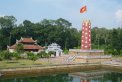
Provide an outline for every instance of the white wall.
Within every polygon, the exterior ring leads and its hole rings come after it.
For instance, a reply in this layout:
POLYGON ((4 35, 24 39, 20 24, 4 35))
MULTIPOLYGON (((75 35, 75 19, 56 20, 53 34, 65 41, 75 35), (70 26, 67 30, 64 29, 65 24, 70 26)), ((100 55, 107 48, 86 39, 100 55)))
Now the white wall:
POLYGON ((9 52, 14 52, 16 50, 12 49, 9 49, 9 52))

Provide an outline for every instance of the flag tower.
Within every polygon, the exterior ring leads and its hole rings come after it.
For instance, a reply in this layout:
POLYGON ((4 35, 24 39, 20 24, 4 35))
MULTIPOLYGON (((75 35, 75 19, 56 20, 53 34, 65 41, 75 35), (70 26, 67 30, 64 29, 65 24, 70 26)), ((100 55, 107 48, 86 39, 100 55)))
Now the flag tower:
MULTIPOLYGON (((88 62, 92 63, 96 63, 100 62, 100 63, 104 61, 105 62, 106 61, 110 61, 111 60, 111 56, 105 56, 104 58, 103 54, 104 56, 104 50, 95 50, 91 49, 91 24, 90 20, 84 20, 82 24, 82 28, 81 39, 81 49, 69 49, 69 54, 73 55, 72 58, 76 57, 75 58, 75 59, 72 60, 79 63, 79 62, 82 63, 80 62, 85 63, 90 63, 88 62)), ((80 10, 81 15, 82 14, 86 12, 87 10, 87 6, 85 5, 86 6, 82 6, 80 10)), ((90 82, 88 81, 84 81, 83 79, 83 82, 90 82)))
POLYGON ((82 29, 81 42, 81 49, 84 50, 91 50, 91 24, 90 20, 87 20, 83 21, 82 25, 82 29))

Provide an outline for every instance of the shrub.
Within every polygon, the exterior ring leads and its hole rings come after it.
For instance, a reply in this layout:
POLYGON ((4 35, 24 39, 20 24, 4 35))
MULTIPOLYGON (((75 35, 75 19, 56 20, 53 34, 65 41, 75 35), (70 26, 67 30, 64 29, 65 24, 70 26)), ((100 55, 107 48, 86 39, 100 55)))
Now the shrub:
POLYGON ((113 52, 113 50, 111 49, 107 49, 109 50, 105 50, 105 54, 112 54, 113 52))
POLYGON ((122 56, 122 50, 120 50, 120 56, 122 56))
POLYGON ((46 53, 44 52, 40 52, 36 54, 38 55, 37 56, 40 58, 42 58, 44 56, 42 55, 46 53))
POLYGON ((35 54, 30 52, 27 52, 28 59, 33 60, 31 61, 36 61, 38 58, 39 57, 35 54))
POLYGON ((13 58, 17 59, 21 58, 20 57, 19 53, 15 52, 12 52, 11 54, 13 58))
POLYGON ((55 52, 51 51, 47 53, 50 55, 51 57, 51 55, 55 55, 55 52))
POLYGON ((4 55, 4 59, 11 59, 12 55, 9 51, 5 50, 7 51, 3 51, 2 54, 4 55))
POLYGON ((69 50, 67 49, 65 49, 64 52, 64 54, 68 54, 69 50))
POLYGON ((112 55, 119 55, 118 51, 115 49, 114 48, 112 55))
POLYGON ((51 57, 50 56, 50 54, 49 53, 45 53, 44 57, 47 58, 51 57))
POLYGON ((3 52, 0 52, 0 60, 1 62, 4 58, 4 56, 3 52))
POLYGON ((38 52, 37 56, 42 58, 46 58, 50 57, 50 53, 45 53, 47 52, 43 51, 39 53, 38 52))

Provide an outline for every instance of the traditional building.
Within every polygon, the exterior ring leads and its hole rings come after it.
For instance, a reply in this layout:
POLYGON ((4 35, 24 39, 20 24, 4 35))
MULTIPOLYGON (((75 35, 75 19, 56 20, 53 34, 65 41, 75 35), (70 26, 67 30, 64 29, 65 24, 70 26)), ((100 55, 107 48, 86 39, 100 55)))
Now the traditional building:
POLYGON ((39 52, 44 50, 45 49, 37 44, 37 40, 33 40, 32 38, 23 38, 22 36, 20 40, 16 40, 16 43, 14 45, 10 46, 7 47, 7 48, 10 52, 14 52, 16 49, 17 44, 21 43, 23 45, 24 51, 35 52, 39 52))
POLYGON ((59 44, 53 43, 51 44, 50 44, 46 50, 46 52, 51 52, 49 51, 55 52, 55 56, 61 56, 63 51, 61 48, 61 46, 57 45, 59 44))

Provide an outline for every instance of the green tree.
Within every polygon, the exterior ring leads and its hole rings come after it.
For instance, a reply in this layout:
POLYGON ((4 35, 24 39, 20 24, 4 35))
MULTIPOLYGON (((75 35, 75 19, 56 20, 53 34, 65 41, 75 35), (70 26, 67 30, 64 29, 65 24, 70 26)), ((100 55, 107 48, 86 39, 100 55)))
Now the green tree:
POLYGON ((121 48, 120 44, 120 40, 118 34, 118 30, 117 29, 113 29, 111 33, 111 37, 110 35, 111 39, 111 42, 110 40, 111 44, 111 45, 114 51, 117 52, 119 53, 117 54, 115 55, 118 55, 119 54, 121 48))
POLYGON ((11 43, 11 31, 12 31, 15 26, 16 28, 15 21, 16 23, 16 18, 13 16, 3 16, 5 17, 0 17, 0 47, 1 45, 0 49, 3 50, 4 50, 8 47, 5 45, 10 45, 11 43))
POLYGON ((19 43, 16 45, 16 52, 19 53, 23 53, 24 49, 23 44, 19 43))

